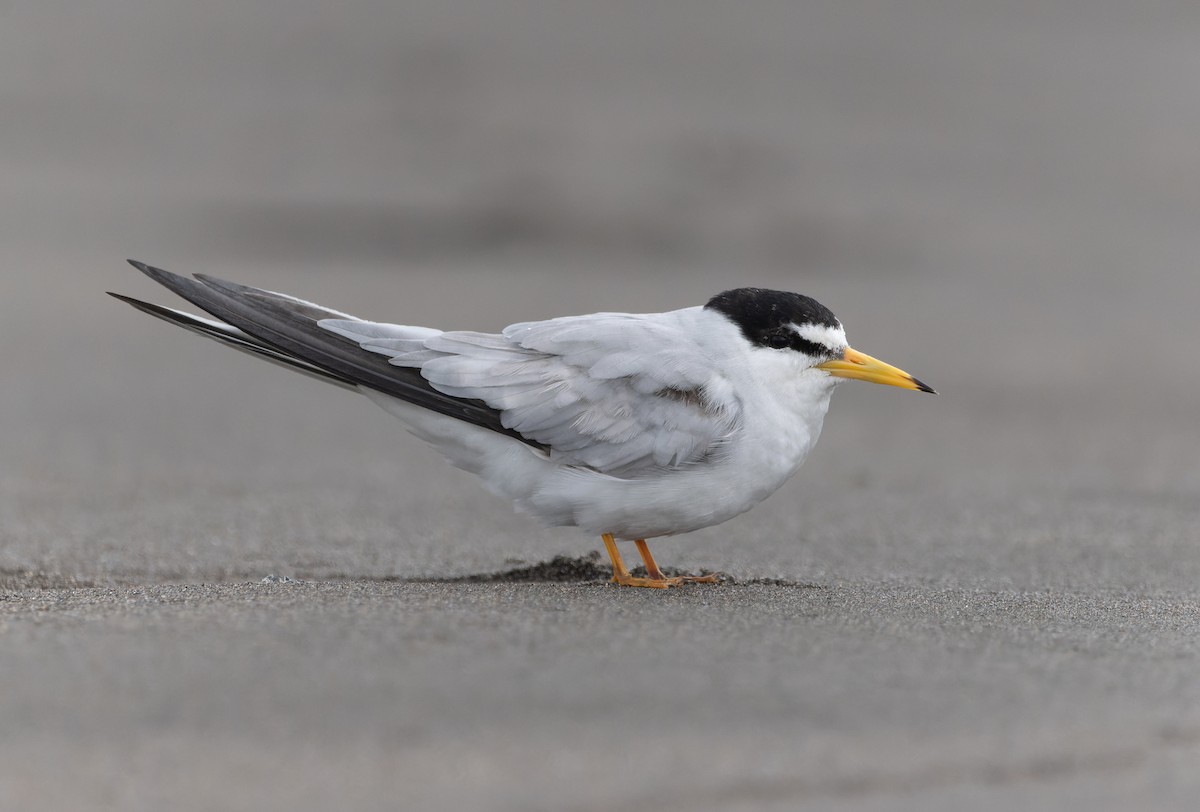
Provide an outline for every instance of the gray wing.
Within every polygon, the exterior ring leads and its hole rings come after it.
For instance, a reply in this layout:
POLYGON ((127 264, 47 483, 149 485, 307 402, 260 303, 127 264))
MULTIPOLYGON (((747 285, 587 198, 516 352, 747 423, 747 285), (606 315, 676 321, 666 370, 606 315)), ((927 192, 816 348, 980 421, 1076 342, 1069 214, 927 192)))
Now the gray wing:
POLYGON ((727 381, 714 373, 706 359, 673 315, 596 314, 513 325, 500 334, 445 332, 419 338, 388 338, 383 326, 336 319, 321 320, 322 327, 358 341, 364 349, 390 356, 393 365, 420 369, 421 375, 438 391, 452 397, 481 401, 499 412, 503 426, 549 449, 552 458, 622 477, 697 463, 718 451, 740 426, 741 408, 727 381))
MULTIPOLYGON (((292 297, 199 274, 192 280, 130 259, 135 268, 220 320, 213 321, 121 296, 117 297, 145 312, 257 356, 339 385, 370 388, 434 411, 517 439, 537 447, 536 443, 502 425, 499 412, 481 402, 450 396, 432 387, 416 369, 393 365, 386 359, 364 352, 358 344, 317 326, 319 320, 331 318, 369 326, 351 316, 292 297)), ((387 335, 427 336, 439 332, 428 328, 387 326, 387 335)))

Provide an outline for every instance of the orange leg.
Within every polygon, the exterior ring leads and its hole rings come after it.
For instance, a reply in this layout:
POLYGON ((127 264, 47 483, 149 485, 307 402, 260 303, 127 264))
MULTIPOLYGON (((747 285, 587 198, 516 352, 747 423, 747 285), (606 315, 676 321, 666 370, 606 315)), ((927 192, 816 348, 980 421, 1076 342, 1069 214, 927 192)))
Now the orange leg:
POLYGON ((602 538, 613 565, 613 573, 612 582, 624 586, 658 588, 666 588, 671 585, 665 579, 641 578, 631 576, 625 565, 618 549, 613 534, 602 534, 602 538))
POLYGON ((605 533, 602 538, 613 565, 613 582, 625 586, 655 588, 661 589, 688 583, 716 583, 716 575, 696 576, 665 577, 651 555, 645 541, 639 539, 635 543, 645 565, 649 577, 644 578, 631 576, 623 561, 612 534, 605 533))
POLYGON ((639 539, 634 542, 646 567, 648 575, 653 579, 666 581, 673 585, 678 585, 684 583, 716 583, 718 577, 714 574, 699 576, 678 576, 669 578, 663 574, 651 554, 647 544, 644 540, 639 539))
POLYGON ((648 575, 655 580, 665 580, 666 576, 661 571, 651 554, 647 544, 642 538, 635 541, 635 545, 645 565, 648 575))

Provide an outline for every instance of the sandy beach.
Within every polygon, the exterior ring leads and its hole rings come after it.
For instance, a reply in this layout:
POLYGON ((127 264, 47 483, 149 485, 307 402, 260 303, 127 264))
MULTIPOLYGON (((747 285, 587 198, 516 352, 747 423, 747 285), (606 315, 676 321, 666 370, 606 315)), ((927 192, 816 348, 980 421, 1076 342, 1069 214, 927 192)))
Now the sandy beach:
POLYGON ((89 9, 12 2, 0 10, 0 369, 0 807, 7 809, 818 810, 1191 809, 1200 790, 1200 382, 1189 362, 1200 342, 1200 161, 1199 12, 1187 5, 1056 2, 1017 8, 926 3, 560 5, 555 3, 219 3, 178 10, 132 0, 89 9), (699 304, 722 289, 753 284, 808 293, 839 314, 854 345, 930 382, 938 397, 849 383, 836 392, 820 443, 797 477, 756 509, 723 525, 654 544, 662 564, 730 575, 728 584, 658 592, 612 587, 589 567, 600 541, 570 528, 544 529, 485 492, 364 399, 260 363, 145 317, 104 295, 109 289, 173 306, 172 297, 124 263, 126 257, 280 290, 371 319, 491 331, 521 320, 601 310, 656 311, 699 304), (580 568, 555 581, 540 567, 559 555, 580 568))

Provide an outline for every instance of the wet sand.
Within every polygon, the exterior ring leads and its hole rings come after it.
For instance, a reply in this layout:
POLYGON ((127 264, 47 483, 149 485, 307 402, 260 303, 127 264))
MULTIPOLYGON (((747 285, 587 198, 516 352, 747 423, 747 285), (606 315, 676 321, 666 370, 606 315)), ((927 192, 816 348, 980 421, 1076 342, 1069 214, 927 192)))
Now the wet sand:
POLYGON ((1018 12, 911 4, 596 7, 572 12, 553 4, 217 5, 175 13, 131 1, 94 11, 13 5, 0 25, 0 226, 5 262, 0 279, 0 806, 89 809, 834 809, 1189 808, 1200 789, 1200 485, 1196 425, 1200 383, 1186 362, 1199 342, 1200 257, 1196 11, 1061 1, 1018 12), (600 540, 535 526, 447 465, 365 400, 243 357, 147 318, 102 295, 105 289, 174 304, 122 260, 127 256, 292 293, 369 318, 479 329, 574 311, 674 309, 749 283, 815 295, 841 317, 855 346, 909 370, 941 391, 936 398, 851 383, 837 391, 821 442, 801 473, 765 504, 725 525, 653 545, 662 564, 731 575, 730 583, 652 593, 609 586, 590 565, 600 540))

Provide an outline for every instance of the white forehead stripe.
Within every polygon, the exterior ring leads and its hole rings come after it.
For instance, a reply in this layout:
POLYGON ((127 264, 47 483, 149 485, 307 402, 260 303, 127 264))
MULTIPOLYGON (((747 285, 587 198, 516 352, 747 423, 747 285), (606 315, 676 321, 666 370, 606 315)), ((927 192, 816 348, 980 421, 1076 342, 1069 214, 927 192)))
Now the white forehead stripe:
POLYGON ((848 345, 844 330, 840 325, 835 327, 810 323, 801 325, 791 323, 789 327, 800 336, 808 341, 827 347, 833 350, 838 350, 848 345))

